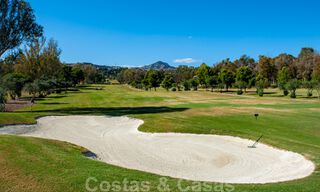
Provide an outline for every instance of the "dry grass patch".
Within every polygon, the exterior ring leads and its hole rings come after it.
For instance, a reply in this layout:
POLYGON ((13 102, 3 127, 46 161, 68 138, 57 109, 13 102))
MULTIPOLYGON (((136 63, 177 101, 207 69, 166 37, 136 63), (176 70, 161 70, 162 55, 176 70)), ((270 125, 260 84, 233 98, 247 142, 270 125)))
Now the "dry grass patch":
POLYGON ((0 191, 9 192, 22 191, 27 192, 40 191, 47 192, 52 191, 51 189, 38 182, 36 179, 29 175, 29 176, 24 174, 17 168, 15 168, 9 165, 6 161, 5 157, 1 155, 0 158, 0 191))

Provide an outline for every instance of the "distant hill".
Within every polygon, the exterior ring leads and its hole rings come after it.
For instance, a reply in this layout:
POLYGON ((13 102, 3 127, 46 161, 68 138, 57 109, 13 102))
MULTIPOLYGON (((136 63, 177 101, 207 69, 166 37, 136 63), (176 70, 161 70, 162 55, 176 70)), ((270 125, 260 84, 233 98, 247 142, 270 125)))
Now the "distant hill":
POLYGON ((64 63, 67 65, 88 65, 92 66, 101 72, 106 78, 111 79, 116 79, 118 75, 122 70, 127 69, 124 67, 119 66, 115 66, 99 65, 87 62, 80 62, 78 63, 64 63))
POLYGON ((114 66, 100 65, 87 62, 79 62, 77 63, 66 63, 64 64, 71 65, 90 65, 96 67, 97 69, 108 70, 122 69, 126 67, 116 66, 114 66))
POLYGON ((171 66, 167 63, 160 61, 157 62, 149 65, 147 65, 142 67, 142 69, 148 70, 152 69, 150 70, 164 70, 173 69, 176 67, 171 66))

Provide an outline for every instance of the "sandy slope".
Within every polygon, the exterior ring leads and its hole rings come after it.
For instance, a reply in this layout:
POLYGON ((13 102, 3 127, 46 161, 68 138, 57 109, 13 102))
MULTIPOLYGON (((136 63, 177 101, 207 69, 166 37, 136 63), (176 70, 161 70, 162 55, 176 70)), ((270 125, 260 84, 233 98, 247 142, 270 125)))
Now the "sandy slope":
POLYGON ((87 148, 98 155, 101 160, 110 164, 117 165, 122 167, 145 171, 162 175, 200 181, 209 181, 231 183, 267 183, 291 180, 305 177, 311 174, 315 168, 313 163, 307 160, 301 155, 291 152, 276 149, 265 145, 259 144, 257 148, 253 149, 248 147, 253 141, 227 136, 183 134, 176 134, 172 133, 164 134, 154 134, 138 132, 137 128, 143 123, 143 121, 126 117, 81 116, 65 116, 55 117, 51 116, 38 119, 38 128, 22 135, 67 141, 87 148))

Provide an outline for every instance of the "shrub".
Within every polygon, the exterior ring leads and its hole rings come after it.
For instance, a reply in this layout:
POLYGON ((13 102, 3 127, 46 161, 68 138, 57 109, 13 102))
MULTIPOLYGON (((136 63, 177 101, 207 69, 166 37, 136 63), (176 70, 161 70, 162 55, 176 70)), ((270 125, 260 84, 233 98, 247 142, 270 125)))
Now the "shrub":
POLYGON ((261 97, 263 97, 264 93, 264 90, 262 89, 257 89, 257 94, 261 97))
POLYGON ((190 80, 192 81, 190 82, 192 87, 194 91, 197 91, 198 89, 199 83, 198 79, 194 78, 190 80))
POLYGON ((177 90, 176 87, 173 87, 172 90, 174 92, 178 91, 177 90))
POLYGON ((6 94, 7 96, 5 89, 4 90, 1 86, 0 88, 0 112, 5 110, 6 94))
POLYGON ((290 92, 290 97, 292 98, 296 98, 296 91, 300 86, 300 81, 296 79, 292 79, 294 80, 290 80, 287 84, 286 87, 287 85, 287 90, 291 91, 290 92))
POLYGON ((242 95, 243 93, 243 91, 241 90, 237 90, 236 94, 237 92, 237 95, 242 95))
POLYGON ((187 80, 183 82, 184 91, 190 91, 191 85, 190 81, 187 80))

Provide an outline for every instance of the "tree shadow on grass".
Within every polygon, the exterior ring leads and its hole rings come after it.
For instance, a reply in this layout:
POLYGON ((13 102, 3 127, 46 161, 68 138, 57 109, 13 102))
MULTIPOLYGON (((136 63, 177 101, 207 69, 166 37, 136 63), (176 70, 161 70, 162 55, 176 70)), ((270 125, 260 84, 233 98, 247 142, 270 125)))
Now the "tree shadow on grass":
POLYGON ((60 102, 43 102, 38 104, 47 105, 59 105, 64 104, 68 104, 70 103, 60 102))
POLYGON ((153 106, 151 107, 109 107, 111 108, 105 107, 100 107, 90 108, 92 107, 82 108, 76 107, 64 108, 48 110, 35 110, 32 112, 43 113, 61 114, 66 115, 98 115, 119 116, 127 115, 144 114, 153 114, 162 113, 181 112, 186 110, 190 108, 174 108, 158 106, 153 106))

